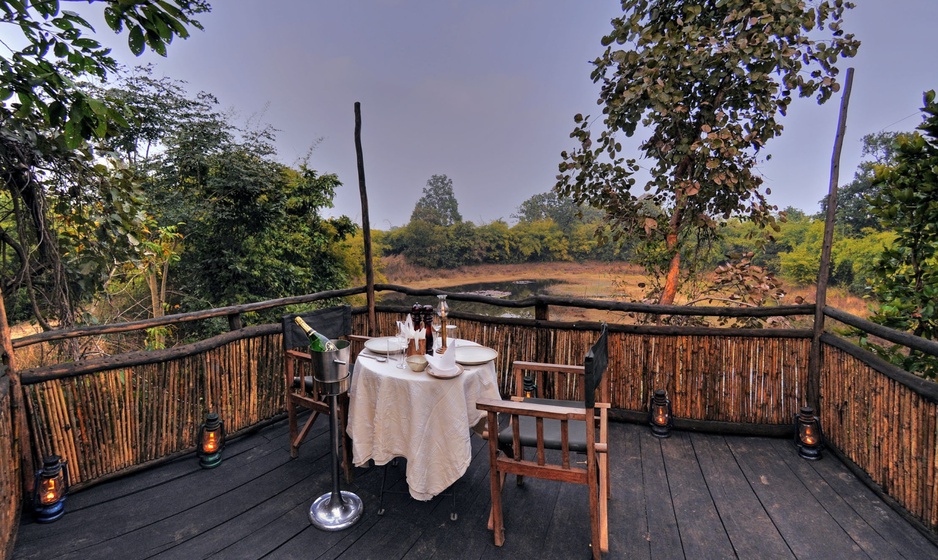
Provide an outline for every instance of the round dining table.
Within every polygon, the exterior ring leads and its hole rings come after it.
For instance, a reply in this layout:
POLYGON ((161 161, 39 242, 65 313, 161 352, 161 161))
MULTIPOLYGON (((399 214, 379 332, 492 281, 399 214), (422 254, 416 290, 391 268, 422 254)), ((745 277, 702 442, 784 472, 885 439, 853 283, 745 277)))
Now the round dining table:
MULTIPOLYGON (((358 357, 353 370, 348 418, 348 433, 352 441, 353 461, 356 466, 364 466, 372 459, 376 465, 383 465, 399 457, 406 458, 406 479, 410 495, 417 500, 426 501, 443 492, 465 473, 471 461, 471 430, 485 416, 476 407, 476 402, 483 398, 500 398, 494 361, 475 364, 462 364, 463 373, 451 378, 438 378, 427 372, 414 372, 406 366, 402 369, 396 367, 404 357, 401 353, 390 355, 388 361, 378 361, 378 356, 366 349, 358 357)), ((457 340, 458 345, 476 345, 471 341, 457 340)))

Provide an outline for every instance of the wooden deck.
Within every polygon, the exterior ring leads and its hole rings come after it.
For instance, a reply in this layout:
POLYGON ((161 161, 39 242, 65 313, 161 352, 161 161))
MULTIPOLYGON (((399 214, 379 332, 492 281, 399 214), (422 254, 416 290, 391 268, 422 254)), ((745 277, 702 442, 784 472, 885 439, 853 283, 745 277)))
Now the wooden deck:
MULTIPOLYGON (((451 499, 442 496, 423 504, 403 495, 386 496, 387 514, 376 516, 382 469, 359 470, 351 489, 363 499, 366 513, 355 527, 338 533, 313 529, 306 514, 313 499, 331 488, 327 419, 320 419, 296 460, 290 459, 284 422, 229 443, 223 463, 214 470, 201 470, 193 456, 70 495, 64 517, 51 525, 35 524, 24 514, 13 558, 136 559, 256 558, 427 559, 588 559, 589 527, 585 488, 530 479, 521 488, 510 481, 505 490, 506 544, 495 548, 486 525, 489 503, 487 451, 474 435, 474 459, 466 475, 456 484, 459 520, 449 521, 451 499)), ((938 558, 938 548, 880 500, 832 456, 812 463, 799 458, 787 440, 676 433, 668 440, 655 440, 644 426, 613 423, 610 438, 612 486, 609 559, 720 558, 764 559, 775 558, 915 559, 938 558)), ((399 467, 389 471, 402 488, 399 467)))

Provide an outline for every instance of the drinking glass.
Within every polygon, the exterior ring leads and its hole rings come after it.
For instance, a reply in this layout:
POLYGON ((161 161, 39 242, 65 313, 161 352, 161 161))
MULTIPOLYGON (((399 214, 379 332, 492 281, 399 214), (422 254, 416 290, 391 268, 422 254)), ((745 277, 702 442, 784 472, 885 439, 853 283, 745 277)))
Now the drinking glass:
POLYGON ((458 345, 457 342, 456 334, 458 327, 454 324, 448 324, 446 328, 447 328, 447 337, 448 343, 453 345, 454 348, 458 345))
MULTIPOLYGON (((405 346, 408 342, 401 331, 399 329, 394 336, 394 340, 396 345, 396 349, 405 346)), ((404 369, 405 365, 405 358, 407 353, 403 350, 395 359, 397 362, 396 368, 400 369, 404 369)))

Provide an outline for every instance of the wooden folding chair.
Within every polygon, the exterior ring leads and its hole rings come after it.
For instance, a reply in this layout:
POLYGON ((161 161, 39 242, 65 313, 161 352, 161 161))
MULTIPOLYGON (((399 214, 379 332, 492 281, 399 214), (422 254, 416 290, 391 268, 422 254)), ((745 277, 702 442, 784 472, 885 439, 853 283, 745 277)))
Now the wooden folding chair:
POLYGON ((513 365, 515 396, 510 400, 483 399, 476 406, 487 413, 488 430, 497 430, 499 413, 508 416, 509 422, 494 438, 490 432, 485 434, 489 444, 492 509, 490 521, 496 546, 504 544, 502 490, 506 474, 515 474, 520 480, 524 476, 581 484, 588 486, 592 552, 594 559, 601 559, 601 552, 608 552, 608 506, 609 484, 607 438, 608 387, 601 382, 607 363, 607 330, 604 324, 600 336, 587 354, 583 366, 574 366, 515 361, 513 365), (578 379, 583 401, 558 400, 524 395, 526 374, 534 374, 536 393, 540 393, 550 380, 557 389, 559 381, 572 375, 578 379), (586 455, 585 469, 571 460, 571 453, 581 453, 586 455), (523 454, 524 447, 536 448, 534 460, 525 460, 523 454), (596 402, 596 389, 600 389, 600 402, 596 402), (556 450, 560 453, 549 454, 544 450, 556 450))

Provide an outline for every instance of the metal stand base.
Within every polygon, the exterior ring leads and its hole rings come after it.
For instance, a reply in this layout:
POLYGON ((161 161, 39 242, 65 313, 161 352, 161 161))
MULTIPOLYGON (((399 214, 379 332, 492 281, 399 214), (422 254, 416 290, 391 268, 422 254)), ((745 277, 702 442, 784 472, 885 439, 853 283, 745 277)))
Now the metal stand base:
POLYGON ((310 507, 309 516, 311 523, 319 529, 329 531, 337 531, 349 528, 361 519, 363 511, 363 501, 355 494, 348 491, 340 491, 339 480, 339 456, 340 436, 338 427, 339 423, 336 418, 337 412, 337 394, 330 394, 330 413, 329 418, 332 443, 332 477, 333 487, 332 492, 323 495, 316 499, 310 507))
POLYGON ((329 531, 336 531, 343 530, 352 526, 359 520, 363 512, 363 502, 356 494, 346 491, 342 491, 339 496, 335 496, 331 493, 324 494, 315 500, 310 508, 309 517, 312 524, 319 529, 329 531))

